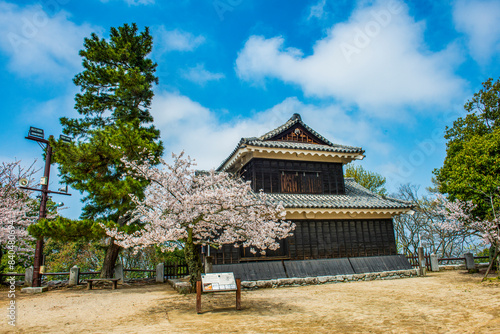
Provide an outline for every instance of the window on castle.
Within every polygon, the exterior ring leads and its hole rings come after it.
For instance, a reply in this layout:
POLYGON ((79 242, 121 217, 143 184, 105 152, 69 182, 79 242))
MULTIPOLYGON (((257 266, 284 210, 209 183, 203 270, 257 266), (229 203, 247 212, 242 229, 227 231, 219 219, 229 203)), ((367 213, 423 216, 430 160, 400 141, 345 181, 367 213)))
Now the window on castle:
POLYGON ((320 172, 301 172, 281 171, 281 193, 295 193, 314 194, 318 194, 323 193, 323 181, 322 176, 320 172))

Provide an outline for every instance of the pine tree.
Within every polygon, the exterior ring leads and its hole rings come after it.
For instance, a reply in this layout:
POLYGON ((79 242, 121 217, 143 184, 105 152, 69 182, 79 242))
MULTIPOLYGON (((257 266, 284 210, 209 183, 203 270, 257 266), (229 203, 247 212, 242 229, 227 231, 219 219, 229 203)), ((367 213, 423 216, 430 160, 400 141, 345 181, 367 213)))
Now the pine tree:
MULTIPOLYGON (((83 60, 84 70, 75 76, 73 81, 82 91, 75 96, 75 108, 81 116, 80 118, 60 118, 64 134, 75 138, 71 144, 53 141, 54 149, 54 161, 58 163, 60 174, 64 182, 84 194, 82 220, 104 221, 107 227, 116 227, 122 231, 129 232, 137 230, 140 226, 126 224, 128 215, 135 207, 129 193, 141 198, 148 181, 144 179, 131 177, 121 159, 139 163, 147 157, 159 158, 163 152, 159 131, 151 124, 153 120, 149 110, 154 93, 151 88, 158 83, 158 78, 154 75, 157 65, 146 56, 152 51, 153 42, 148 28, 139 33, 136 24, 126 24, 118 28, 111 28, 109 41, 100 38, 94 33, 84 41, 84 49, 79 53, 83 60)), ((121 248, 110 238, 103 265, 101 277, 112 277, 115 263, 121 248)))

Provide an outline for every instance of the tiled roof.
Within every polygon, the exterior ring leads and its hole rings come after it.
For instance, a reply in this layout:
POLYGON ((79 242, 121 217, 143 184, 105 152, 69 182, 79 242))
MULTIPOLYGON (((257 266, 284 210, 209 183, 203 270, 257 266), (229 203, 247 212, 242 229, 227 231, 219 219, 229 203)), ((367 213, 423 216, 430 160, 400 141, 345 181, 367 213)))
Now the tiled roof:
POLYGON ((292 194, 270 193, 267 196, 277 202, 281 202, 285 208, 310 208, 333 209, 407 209, 413 206, 411 202, 404 201, 392 198, 383 197, 373 193, 355 182, 353 178, 345 178, 345 183, 346 195, 316 194, 292 194))
POLYGON ((341 145, 334 144, 330 145, 323 145, 317 144, 296 142, 286 141, 264 141, 257 138, 244 138, 243 143, 255 146, 274 148, 285 148, 307 150, 329 151, 331 152, 354 153, 361 153, 363 152, 361 148, 341 145))
POLYGON ((248 145, 271 148, 284 148, 306 150, 310 150, 330 152, 349 153, 358 153, 363 154, 364 152, 363 148, 341 145, 332 143, 315 131, 302 121, 299 114, 294 114, 286 123, 269 132, 259 137, 242 138, 231 154, 220 165, 217 170, 221 170, 226 163, 242 146, 248 145), (313 135, 325 143, 326 145, 286 141, 276 141, 268 140, 289 129, 298 123, 309 131, 313 135))
POLYGON ((261 136, 257 139, 266 140, 270 139, 279 134, 287 130, 293 126, 298 123, 302 125, 305 128, 312 134, 324 142, 329 145, 335 145, 322 136, 306 124, 301 120, 301 116, 298 114, 294 114, 287 122, 273 130, 272 130, 261 136))

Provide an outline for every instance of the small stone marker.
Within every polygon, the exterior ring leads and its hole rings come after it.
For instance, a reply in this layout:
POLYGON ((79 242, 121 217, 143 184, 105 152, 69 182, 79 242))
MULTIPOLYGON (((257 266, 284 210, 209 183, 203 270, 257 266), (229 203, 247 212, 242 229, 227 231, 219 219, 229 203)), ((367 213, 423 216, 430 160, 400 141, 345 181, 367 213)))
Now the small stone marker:
POLYGON ((430 257, 431 267, 431 271, 436 272, 440 271, 439 270, 439 265, 438 258, 436 254, 431 254, 430 257))
POLYGON ((32 287, 33 274, 33 270, 34 270, 33 266, 32 266, 25 269, 25 273, 24 286, 32 287))
POLYGON ((79 284, 79 280, 80 268, 76 265, 71 268, 70 269, 70 273, 69 277, 68 286, 75 286, 79 284))
POLYGON ((115 266, 114 273, 114 278, 115 278, 119 279, 118 283, 123 283, 124 279, 124 273, 123 266, 122 264, 118 264, 115 266))
POLYGON ((165 271, 164 269, 165 267, 164 263, 161 263, 157 265, 156 270, 156 282, 160 283, 164 283, 165 281, 165 271))
POLYGON ((472 253, 466 253, 465 255, 464 253, 466 269, 470 271, 472 270, 472 271, 476 270, 476 267, 474 261, 474 257, 472 253))
POLYGON ((28 293, 32 294, 41 293, 48 291, 48 286, 44 286, 40 287, 26 287, 21 289, 21 292, 24 293, 28 293))
POLYGON ((212 273, 213 271, 213 257, 211 256, 206 256, 205 259, 205 273, 212 273))
POLYGON ((419 272, 419 276, 425 276, 426 274, 426 264, 423 247, 418 247, 418 256, 419 272))

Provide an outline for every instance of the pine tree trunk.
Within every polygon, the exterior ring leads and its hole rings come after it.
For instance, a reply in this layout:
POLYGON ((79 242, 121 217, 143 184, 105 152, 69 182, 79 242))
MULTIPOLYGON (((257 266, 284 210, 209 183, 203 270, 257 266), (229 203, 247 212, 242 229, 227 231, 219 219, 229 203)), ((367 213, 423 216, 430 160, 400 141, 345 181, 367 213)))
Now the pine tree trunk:
POLYGON ((202 267, 201 259, 199 249, 193 242, 192 229, 188 229, 188 238, 185 244, 185 258, 188 265, 190 276, 190 281, 193 291, 196 287, 196 281, 201 279, 202 267))
POLYGON ((102 278, 111 278, 113 277, 115 265, 120 251, 122 248, 114 243, 114 239, 111 239, 105 255, 104 261, 100 276, 102 278))

